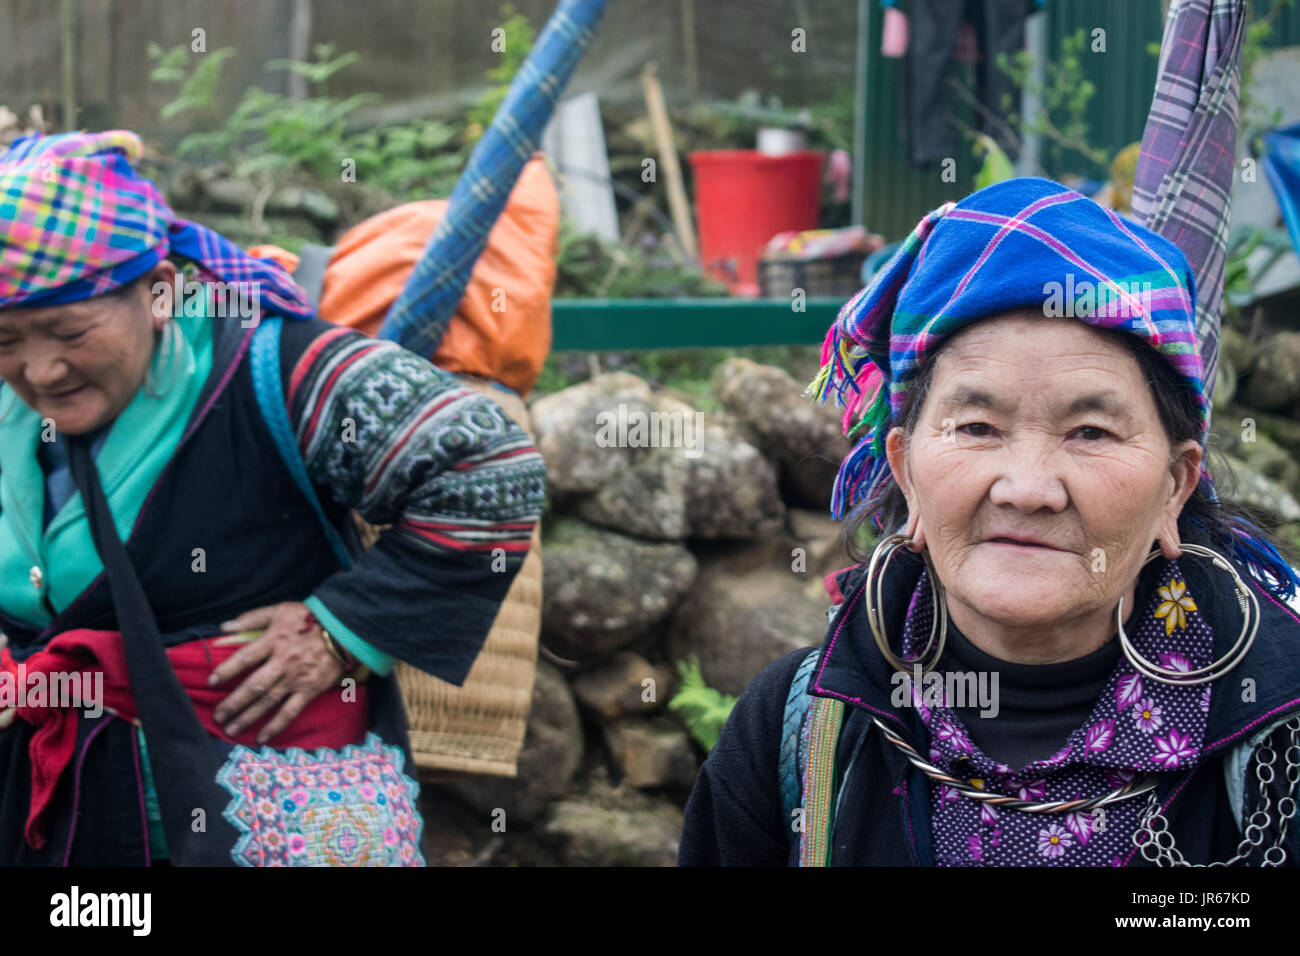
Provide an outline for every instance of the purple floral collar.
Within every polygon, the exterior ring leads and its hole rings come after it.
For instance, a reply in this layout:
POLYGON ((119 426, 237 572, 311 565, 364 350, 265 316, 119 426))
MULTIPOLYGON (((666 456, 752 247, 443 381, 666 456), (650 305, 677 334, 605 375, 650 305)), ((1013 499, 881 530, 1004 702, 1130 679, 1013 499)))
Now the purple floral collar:
MULTIPOLYGON (((1146 679, 1122 656, 1086 722, 1073 731, 1056 754, 1017 769, 993 760, 979 750, 949 700, 943 706, 925 707, 918 688, 912 687, 912 700, 930 733, 929 758, 933 765, 980 788, 1034 800, 1064 800, 1098 796, 1140 775, 1181 771, 1196 765, 1204 741, 1212 683, 1181 688, 1146 679)), ((1134 849, 1131 839, 1147 797, 1138 797, 1095 810, 1064 814, 1000 809, 966 797, 945 784, 931 781, 932 827, 937 865, 1124 865, 1134 849)), ((1193 670, 1211 664, 1214 638, 1185 582, 1177 561, 1165 562, 1145 607, 1126 631, 1140 656, 1174 670, 1193 670)), ((927 573, 923 572, 914 592, 903 635, 904 654, 918 654, 929 635, 934 610, 927 573)))

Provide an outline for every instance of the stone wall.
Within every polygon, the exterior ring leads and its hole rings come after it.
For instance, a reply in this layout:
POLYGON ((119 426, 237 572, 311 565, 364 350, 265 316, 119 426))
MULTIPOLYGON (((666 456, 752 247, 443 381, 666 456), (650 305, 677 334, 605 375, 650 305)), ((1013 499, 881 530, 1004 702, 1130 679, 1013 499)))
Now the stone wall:
POLYGON ((733 358, 717 368, 712 390, 726 412, 700 413, 672 392, 657 390, 633 375, 615 371, 535 401, 530 408, 534 434, 548 465, 550 505, 543 527, 544 593, 542 647, 527 737, 516 780, 482 778, 425 787, 436 863, 673 865, 685 802, 704 753, 666 705, 678 688, 675 662, 695 655, 708 685, 737 696, 765 666, 791 650, 822 642, 828 603, 821 576, 850 562, 838 546, 839 528, 826 517, 831 479, 846 448, 836 415, 801 398, 803 384, 777 368, 733 358), (504 820, 505 832, 490 832, 493 815, 504 820))

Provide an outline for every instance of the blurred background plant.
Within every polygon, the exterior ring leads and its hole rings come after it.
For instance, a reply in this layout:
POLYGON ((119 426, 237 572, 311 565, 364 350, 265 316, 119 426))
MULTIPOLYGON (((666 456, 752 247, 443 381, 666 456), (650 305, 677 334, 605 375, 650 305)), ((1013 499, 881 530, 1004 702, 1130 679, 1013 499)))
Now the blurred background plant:
MULTIPOLYGON (((268 70, 288 70, 304 78, 315 94, 301 100, 249 86, 233 112, 213 129, 200 129, 183 137, 175 149, 176 158, 202 164, 226 163, 232 176, 254 180, 264 188, 273 188, 289 181, 305 181, 320 185, 342 181, 341 159, 350 159, 355 165, 356 179, 391 194, 395 202, 449 195, 468 154, 457 125, 435 120, 420 120, 348 134, 347 119, 359 106, 378 100, 377 94, 363 93, 337 100, 326 93, 330 78, 359 60, 355 52, 335 56, 332 44, 317 45, 314 62, 274 60, 265 64, 268 70)), ((177 97, 161 109, 161 117, 168 120, 184 115, 190 124, 201 126, 210 118, 224 64, 235 52, 228 47, 198 58, 191 72, 186 71, 189 49, 183 45, 164 51, 153 43, 148 54, 158 62, 151 76, 154 81, 178 86, 177 97)))
MULTIPOLYGON (((1003 104, 1010 125, 1023 137, 1030 134, 1042 136, 1055 168, 1061 168, 1067 153, 1079 173, 1104 179, 1112 159, 1110 151, 1094 146, 1086 117, 1088 106, 1096 92, 1095 84, 1087 78, 1080 58, 1089 41, 1086 31, 1082 27, 1063 39, 1060 58, 1038 65, 1028 51, 1020 50, 1012 57, 1000 54, 996 64, 1018 87, 1038 99, 1043 108, 1029 117, 1018 112, 1018 105, 1008 98, 1003 104), (1035 66, 1041 66, 1045 79, 1040 83, 1036 78, 1035 66)), ((959 84, 971 102, 977 102, 967 88, 959 84)))
MULTIPOLYGON (((299 99, 249 86, 231 114, 222 119, 215 108, 224 68, 235 52, 228 47, 194 58, 184 44, 167 50, 151 43, 152 81, 176 88, 174 98, 159 110, 163 121, 183 121, 193 130, 179 140, 174 157, 201 169, 206 177, 226 177, 251 182, 246 211, 250 228, 236 239, 273 242, 296 252, 304 241, 331 241, 333 235, 296 235, 264 222, 269 197, 286 185, 301 186, 328 195, 328 206, 338 210, 335 234, 379 210, 405 202, 449 196, 474 147, 505 98, 514 76, 533 46, 536 34, 529 20, 507 3, 501 10, 504 43, 498 63, 485 72, 489 85, 470 107, 463 120, 424 118, 354 130, 354 111, 379 97, 366 92, 340 99, 328 94, 330 80, 359 61, 357 53, 337 53, 330 43, 315 47, 315 61, 270 60, 267 70, 287 70, 303 78, 312 95, 299 99), (346 162, 351 162, 352 178, 343 175, 346 162)), ((566 218, 560 230, 555 297, 627 297, 726 296, 726 287, 676 259, 664 241, 664 230, 642 229, 618 244, 577 232, 566 218)), ((820 136, 839 143, 851 135, 851 117, 843 104, 800 114, 820 136)), ((738 109, 735 129, 756 121, 760 113, 738 109)), ((615 190, 638 199, 638 193, 615 180, 615 190)), ((237 223, 213 223, 234 231, 237 223)))
POLYGON ((0 104, 0 146, 6 146, 21 137, 34 133, 46 131, 46 123, 39 104, 30 107, 25 115, 19 115, 10 110, 7 106, 0 104))
MULTIPOLYGON (((683 151, 719 149, 755 149, 759 131, 764 128, 780 128, 805 134, 807 149, 828 152, 837 149, 853 152, 855 92, 851 85, 837 88, 821 101, 796 107, 784 105, 779 96, 762 94, 758 89, 747 89, 732 100, 712 100, 694 104, 681 115, 679 140, 683 151)), ((828 181, 823 184, 821 207, 818 222, 822 228, 837 228, 849 224, 851 215, 850 203, 834 199, 832 184, 828 181)))
POLYGON ((500 62, 486 71, 486 77, 492 85, 468 111, 467 118, 466 139, 475 143, 490 124, 500 106, 505 100, 510 84, 532 48, 536 33, 527 17, 517 13, 512 4, 506 3, 499 12, 502 18, 503 46, 499 55, 500 62))
POLYGON ((689 662, 677 661, 677 668, 682 681, 679 690, 668 704, 668 708, 679 713, 692 737, 706 752, 712 750, 738 698, 720 692, 708 686, 704 681, 698 659, 692 657, 689 662))

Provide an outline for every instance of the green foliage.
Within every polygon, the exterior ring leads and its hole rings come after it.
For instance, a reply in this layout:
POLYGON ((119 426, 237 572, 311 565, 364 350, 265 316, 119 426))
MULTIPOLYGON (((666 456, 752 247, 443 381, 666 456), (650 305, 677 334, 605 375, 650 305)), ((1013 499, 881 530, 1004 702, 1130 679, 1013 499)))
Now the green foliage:
POLYGON ((318 44, 314 49, 317 59, 316 63, 287 60, 272 60, 267 63, 267 69, 287 70, 306 79, 311 84, 317 86, 325 84, 334 74, 360 59, 360 55, 354 52, 345 53, 334 59, 330 59, 333 52, 333 44, 318 44))
MULTIPOLYGON (((357 107, 379 98, 373 94, 359 94, 342 100, 325 95, 324 88, 330 79, 359 60, 357 52, 347 52, 335 57, 333 45, 323 44, 314 48, 315 61, 272 60, 266 68, 290 72, 305 79, 315 95, 299 100, 250 86, 224 122, 186 135, 177 146, 176 157, 193 161, 230 163, 234 176, 251 178, 263 184, 275 184, 294 175, 314 177, 323 181, 338 182, 343 158, 354 160, 358 180, 387 192, 400 201, 449 196, 467 160, 471 147, 463 142, 463 125, 428 119, 347 134, 344 127, 357 107)), ((196 119, 214 107, 224 64, 236 51, 227 48, 199 57, 192 71, 188 66, 190 53, 183 44, 166 51, 152 43, 148 54, 155 62, 151 80, 179 87, 176 97, 160 111, 164 121, 189 113, 196 119)), ((529 21, 507 4, 502 11, 507 41, 499 63, 486 72, 493 85, 468 113, 475 139, 495 116, 518 69, 532 48, 534 33, 529 21)))
POLYGON ((579 233, 567 219, 562 219, 559 234, 559 248, 557 258, 557 276, 554 297, 638 298, 643 297, 714 297, 728 295, 725 285, 704 275, 697 268, 679 266, 663 248, 650 249, 607 242, 589 233, 579 233))
POLYGON ((834 91, 830 100, 810 107, 812 125, 809 146, 815 149, 844 149, 852 154, 856 105, 856 91, 850 83, 834 91))
POLYGON ((786 108, 779 97, 774 95, 765 97, 756 90, 750 89, 743 92, 733 100, 707 102, 699 105, 699 111, 717 117, 722 123, 715 131, 729 141, 754 141, 759 128, 780 128, 809 132, 814 126, 813 114, 810 108, 786 108))
POLYGON ((178 96, 162 108, 160 116, 165 120, 185 111, 201 111, 209 109, 214 103, 219 86, 223 63, 237 52, 232 47, 222 48, 204 56, 191 74, 187 76, 184 68, 188 59, 188 49, 182 44, 164 52, 156 42, 149 42, 147 56, 158 63, 150 73, 151 81, 179 84, 178 96))
MULTIPOLYGON (((324 95, 320 89, 334 76, 359 60, 358 54, 349 52, 334 58, 331 44, 317 45, 314 63, 275 59, 266 67, 288 71, 304 78, 319 95, 299 100, 250 86, 227 118, 218 128, 190 133, 176 147, 177 158, 231 163, 234 175, 271 183, 298 173, 326 181, 338 181, 343 157, 355 160, 357 178, 402 200, 449 196, 468 155, 458 143, 459 126, 431 119, 346 134, 345 126, 354 109, 377 98, 374 94, 360 94, 341 100, 324 95)), ((191 73, 187 73, 188 49, 182 45, 165 52, 154 44, 149 55, 158 62, 150 77, 157 82, 180 85, 178 97, 163 108, 162 117, 167 120, 185 112, 202 113, 213 107, 223 64, 234 52, 228 48, 201 57, 191 73)))
POLYGON ((358 180, 372 184, 396 196, 442 197, 449 196, 468 156, 455 144, 461 130, 455 125, 436 120, 424 120, 405 125, 384 127, 362 132, 350 139, 348 144, 349 154, 356 160, 358 180))
POLYGON ((852 152, 856 103, 854 88, 849 85, 834 90, 828 99, 808 106, 787 108, 776 95, 764 97, 755 89, 746 90, 733 100, 704 102, 692 105, 681 126, 693 131, 692 145, 698 148, 753 148, 760 128, 782 128, 806 133, 810 149, 829 150, 840 148, 852 152))
POLYGON ((875 547, 878 542, 878 535, 873 529, 869 522, 864 522, 857 527, 854 542, 858 547, 867 552, 871 552, 875 547))
POLYGON ((272 233, 267 237, 266 242, 272 245, 278 246, 296 255, 300 255, 303 247, 308 241, 301 237, 278 233, 272 233))
POLYGON ((1008 110, 1008 122, 1022 134, 1038 134, 1046 139, 1058 165, 1067 153, 1075 153, 1098 168, 1104 178, 1111 160, 1110 152, 1091 146, 1086 113, 1097 87, 1084 74, 1081 57, 1088 44, 1088 33, 1081 28, 1063 39, 1060 57, 1045 64, 1045 81, 1040 84, 1034 80, 1034 58, 1028 51, 1020 50, 1012 58, 1000 53, 997 59, 997 66, 1010 76, 1017 86, 1039 96, 1044 110, 1036 116, 1025 117, 1009 109, 1010 103, 1003 104, 1008 110))
POLYGON ((820 364, 820 345, 750 346, 722 348, 679 348, 599 352, 561 351, 549 353, 535 387, 539 394, 551 394, 589 379, 595 366, 600 371, 622 371, 645 379, 655 388, 665 388, 681 393, 692 406, 701 411, 721 411, 723 407, 712 390, 712 378, 717 366, 731 358, 747 358, 754 362, 783 368, 802 384, 813 378, 820 364))
POLYGON ((515 75, 531 50, 535 37, 533 29, 527 17, 516 13, 511 4, 505 4, 501 9, 501 16, 506 19, 502 26, 505 36, 505 49, 498 54, 502 62, 486 71, 487 79, 495 85, 485 93, 468 112, 467 117, 471 129, 479 134, 488 127, 506 96, 515 75))
POLYGON ((1279 540, 1295 554, 1300 554, 1300 524, 1296 523, 1291 523, 1279 526, 1276 533, 1279 540))
MULTIPOLYGON (((343 122, 361 104, 375 98, 372 94, 357 95, 340 101, 324 95, 298 100, 250 86, 224 124, 216 130, 192 133, 181 140, 176 149, 177 158, 199 158, 230 162, 235 176, 273 179, 283 173, 302 171, 325 179, 338 176, 340 159, 348 154, 343 122)), ((162 109, 164 120, 188 111, 208 109, 215 96, 223 64, 233 52, 227 48, 200 58, 192 73, 186 78, 183 67, 187 54, 183 45, 164 53, 154 44, 149 52, 159 63, 150 77, 159 82, 181 84, 178 97, 162 109)), ((290 70, 306 78, 312 86, 319 86, 358 58, 351 52, 332 59, 333 45, 323 44, 315 47, 316 63, 302 63, 279 60, 268 63, 268 68, 290 70)))
POLYGON ((1012 178, 1014 174, 1013 166, 1005 153, 991 137, 985 134, 977 134, 973 151, 976 157, 984 155, 984 162, 976 176, 975 189, 978 190, 1012 178))
POLYGON ((693 738, 708 752, 712 750, 736 702, 736 698, 716 691, 705 684, 697 657, 692 657, 689 663, 677 661, 677 669, 682 681, 679 691, 668 704, 669 708, 679 712, 693 738))
POLYGON ((1249 301, 1252 291, 1260 276, 1273 266, 1280 257, 1289 253, 1292 247, 1288 232, 1284 229, 1263 229, 1252 226, 1243 226, 1233 230, 1230 235, 1226 252, 1224 298, 1224 322, 1235 325, 1239 319, 1239 310, 1242 303, 1249 301), (1266 255, 1258 257, 1253 265, 1250 261, 1252 254, 1262 247, 1270 252, 1266 255))
POLYGON ((535 393, 540 395, 553 394, 577 383, 576 378, 560 367, 556 360, 559 353, 552 351, 548 355, 540 371, 534 387, 535 393))
POLYGON ((1239 113, 1241 120, 1242 138, 1249 142, 1262 131, 1279 125, 1283 121, 1280 107, 1268 112, 1252 93, 1255 70, 1273 32, 1273 23, 1282 12, 1291 6, 1294 0, 1277 0, 1266 15, 1249 23, 1243 39, 1239 113))

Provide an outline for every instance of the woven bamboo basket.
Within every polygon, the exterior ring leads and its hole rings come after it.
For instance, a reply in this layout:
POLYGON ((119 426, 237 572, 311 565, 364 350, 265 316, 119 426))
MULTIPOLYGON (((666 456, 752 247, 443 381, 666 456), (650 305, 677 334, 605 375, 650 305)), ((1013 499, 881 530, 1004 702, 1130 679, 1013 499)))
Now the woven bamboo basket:
MULTIPOLYGON (((540 527, 534 531, 530 549, 505 598, 488 637, 463 686, 458 687, 399 662, 395 669, 405 706, 413 755, 422 781, 451 780, 473 775, 515 777, 529 713, 538 652, 542 601, 542 573, 540 527)), ((456 378, 495 401, 532 436, 523 400, 486 382, 466 376, 456 378)), ((382 527, 371 526, 354 511, 363 541, 368 548, 378 537, 382 527)))

